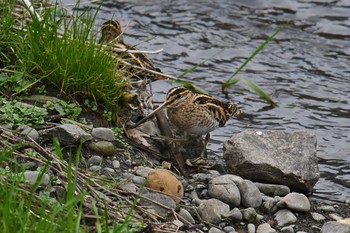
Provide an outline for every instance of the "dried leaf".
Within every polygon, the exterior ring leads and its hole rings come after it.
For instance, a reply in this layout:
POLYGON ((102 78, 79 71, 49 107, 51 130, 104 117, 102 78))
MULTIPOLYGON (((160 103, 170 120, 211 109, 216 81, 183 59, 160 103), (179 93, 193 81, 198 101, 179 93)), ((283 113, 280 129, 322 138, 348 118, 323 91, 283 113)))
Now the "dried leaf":
POLYGON ((126 131, 128 136, 133 139, 138 140, 143 145, 147 147, 151 147, 151 143, 150 145, 147 140, 146 141, 145 137, 149 137, 150 136, 136 129, 129 129, 127 130, 126 131))

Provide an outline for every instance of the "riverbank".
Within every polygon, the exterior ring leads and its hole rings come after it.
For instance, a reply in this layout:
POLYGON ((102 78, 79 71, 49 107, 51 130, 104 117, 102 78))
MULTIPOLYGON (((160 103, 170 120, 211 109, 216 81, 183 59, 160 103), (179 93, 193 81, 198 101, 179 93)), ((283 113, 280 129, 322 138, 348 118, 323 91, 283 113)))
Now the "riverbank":
MULTIPOLYGON (((121 100, 136 97, 135 102, 128 106, 135 109, 148 97, 146 90, 141 88, 144 83, 140 82, 139 90, 123 89, 131 83, 125 83, 125 73, 119 77, 121 81, 118 90, 129 95, 115 94, 121 98, 117 100, 93 98, 104 92, 97 88, 98 92, 90 91, 84 92, 86 100, 79 95, 72 99, 72 93, 79 92, 77 89, 62 91, 62 87, 69 86, 64 81, 62 85, 50 85, 45 82, 26 83, 28 76, 17 76, 2 69, 2 77, 7 86, 7 91, 3 93, 1 109, 2 113, 1 142, 2 187, 2 203, 7 203, 7 208, 3 208, 2 217, 7 224, 3 224, 5 233, 30 227, 44 229, 50 226, 51 232, 69 232, 77 228, 87 232, 115 230, 128 232, 167 231, 204 231, 219 232, 219 230, 247 232, 268 226, 264 223, 279 231, 284 227, 286 232, 314 229, 320 229, 324 222, 337 218, 334 214, 341 218, 349 217, 348 204, 330 204, 318 203, 302 198, 306 205, 310 204, 310 208, 303 209, 301 213, 292 206, 274 208, 283 198, 257 193, 256 198, 261 198, 261 204, 251 208, 239 204, 233 207, 208 194, 209 190, 208 183, 215 178, 225 175, 207 167, 189 168, 187 177, 182 177, 172 165, 173 172, 179 174, 184 191, 184 200, 177 204, 170 198, 162 194, 150 192, 144 189, 150 170, 161 167, 169 168, 169 164, 160 164, 165 161, 176 163, 171 156, 163 158, 162 150, 145 140, 148 136, 137 132, 131 137, 123 131, 123 117, 115 117, 114 113, 118 111, 110 105, 101 103, 100 101, 115 102, 122 106, 121 100), (278 209, 292 209, 280 213, 292 216, 290 220, 286 220, 286 215, 281 215, 285 224, 281 225, 273 216, 278 209), (221 212, 213 221, 214 213, 205 214, 205 211, 214 210, 219 203, 227 211, 221 212), (261 210, 263 203, 271 203, 270 209, 261 210), (319 215, 311 215, 311 211, 322 215, 326 218, 321 220, 319 215), (146 94, 145 99, 140 99, 141 94, 146 94), (16 91, 15 86, 21 87, 16 91), (317 208, 325 205, 324 209, 317 208), (160 210, 158 203, 162 203, 160 210)), ((140 112, 133 115, 132 111, 125 114, 138 119, 140 112)), ((85 87, 85 83, 78 82, 78 86, 85 87)), ((252 184, 253 193, 258 190, 252 184)), ((241 181, 236 175, 233 179, 241 181)), ((84 66, 90 63, 82 62, 84 66)), ((109 88, 111 83, 107 82, 109 88)))

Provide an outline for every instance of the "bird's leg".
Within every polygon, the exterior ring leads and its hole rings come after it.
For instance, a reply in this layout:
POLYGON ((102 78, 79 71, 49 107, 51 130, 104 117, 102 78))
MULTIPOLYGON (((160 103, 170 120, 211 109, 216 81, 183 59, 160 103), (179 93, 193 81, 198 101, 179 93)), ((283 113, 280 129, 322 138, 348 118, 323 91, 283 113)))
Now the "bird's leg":
POLYGON ((203 165, 207 164, 207 155, 206 151, 207 152, 206 148, 208 143, 210 139, 210 133, 209 133, 205 136, 205 140, 204 145, 201 152, 200 156, 190 161, 191 163, 192 164, 203 165))

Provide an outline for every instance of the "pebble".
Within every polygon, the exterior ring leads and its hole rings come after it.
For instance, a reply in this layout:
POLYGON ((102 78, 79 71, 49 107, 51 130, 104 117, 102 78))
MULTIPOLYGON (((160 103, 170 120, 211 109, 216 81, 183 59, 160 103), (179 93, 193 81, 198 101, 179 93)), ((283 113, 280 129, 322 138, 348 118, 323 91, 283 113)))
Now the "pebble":
POLYGON ((255 231, 256 229, 254 224, 249 223, 247 226, 247 229, 248 233, 255 233, 255 231))
POLYGON ((241 221, 242 219, 242 215, 241 211, 237 208, 235 208, 231 210, 226 214, 225 213, 224 217, 230 219, 231 222, 233 223, 237 223, 241 221))
POLYGON ((96 138, 99 139, 106 141, 110 141, 111 142, 115 140, 115 135, 112 129, 108 128, 100 127, 98 128, 93 128, 91 132, 91 135, 96 138))
POLYGON ((102 161, 102 158, 99 156, 93 156, 89 158, 88 163, 91 165, 101 165, 102 161))
MULTIPOLYGON (((27 182, 32 185, 34 185, 36 182, 39 176, 40 172, 38 171, 25 171, 24 173, 24 177, 27 182)), ((49 175, 45 173, 41 178, 40 185, 42 186, 46 186, 50 183, 50 179, 49 175)))
POLYGON ((255 182, 254 183, 258 188, 260 191, 261 192, 267 195, 272 196, 284 196, 291 192, 290 191, 289 187, 285 185, 267 184, 255 182))
POLYGON ((174 221, 173 219, 173 224, 177 226, 179 228, 181 228, 184 224, 180 221, 175 219, 174 221))
POLYGON ((179 212, 177 213, 182 217, 188 222, 191 224, 195 224, 195 221, 191 214, 185 209, 184 208, 180 208, 179 212))
POLYGON ((100 141, 96 142, 92 142, 88 144, 89 149, 90 149, 101 155, 107 156, 111 156, 114 155, 117 151, 117 150, 116 146, 112 143, 108 141, 100 141))
POLYGON ((223 228, 224 232, 228 233, 232 233, 236 232, 235 228, 231 226, 226 226, 223 228))
POLYGON ((320 210, 326 211, 329 212, 335 212, 336 211, 334 207, 329 205, 321 205, 323 206, 318 206, 317 209, 320 210))
POLYGON ((117 160, 113 160, 112 163, 113 168, 118 169, 120 168, 120 162, 117 160))
POLYGON ((262 207, 265 213, 269 213, 270 214, 275 213, 278 209, 279 208, 275 205, 281 200, 281 197, 277 196, 273 198, 271 197, 264 197, 263 199, 265 200, 262 205, 262 207))
POLYGON ((176 206, 176 204, 174 200, 170 197, 166 195, 160 193, 156 193, 150 192, 141 196, 140 204, 143 206, 150 206, 155 210, 157 214, 167 219, 168 215, 172 214, 172 210, 175 210, 176 206), (163 205, 163 206, 162 206, 156 203, 159 203, 163 205), (167 208, 162 207, 166 205, 167 208))
POLYGON ((306 212, 310 211, 311 205, 310 207, 310 202, 307 197, 303 194, 299 193, 289 193, 284 197, 277 203, 277 207, 282 208, 286 208, 300 212, 306 212))
POLYGON ((323 215, 315 212, 313 212, 310 213, 312 217, 315 221, 321 221, 326 219, 323 215))
POLYGON ((149 174, 153 169, 149 167, 139 166, 138 166, 135 171, 135 174, 139 176, 141 176, 147 178, 149 174))
POLYGON ((277 233, 275 232, 277 231, 272 228, 271 227, 268 223, 264 223, 260 225, 257 228, 257 229, 256 233, 277 233))
POLYGON ((339 220, 344 219, 342 217, 334 213, 330 213, 329 216, 330 218, 336 221, 339 220))
POLYGON ((249 180, 244 180, 238 187, 241 194, 241 202, 244 207, 259 207, 262 203, 262 197, 260 192, 256 185, 251 181, 249 180))
POLYGON ((103 171, 105 175, 115 175, 116 173, 114 169, 107 167, 103 168, 102 171, 103 171))
MULTIPOLYGON (((224 202, 234 207, 240 205, 241 201, 241 197, 240 192, 237 186, 233 180, 232 179, 233 175, 223 175, 214 178, 209 181, 208 188, 208 194, 212 197, 224 202)), ((243 183, 243 179, 241 177, 242 181, 243 183)))
POLYGON ((132 161, 128 159, 124 161, 125 165, 129 166, 130 168, 132 165, 132 161))
POLYGON ((132 182, 139 185, 145 185, 146 183, 146 178, 141 176, 135 176, 132 178, 132 182))
POLYGON ((275 213, 275 219, 277 222, 279 227, 280 226, 285 226, 285 225, 293 223, 297 221, 297 217, 289 210, 287 209, 283 209, 278 211, 275 213))
POLYGON ((137 193, 137 186, 133 183, 129 183, 131 182, 124 184, 120 185, 120 188, 124 191, 131 193, 137 193))
POLYGON ((35 141, 38 141, 39 137, 39 134, 37 130, 31 127, 24 125, 20 125, 22 126, 19 126, 16 130, 20 132, 20 134, 24 135, 28 138, 30 138, 35 141))
POLYGON ((293 229, 294 225, 289 225, 291 226, 286 226, 282 228, 281 228, 280 232, 281 230, 281 233, 294 233, 294 227, 293 229))
POLYGON ((224 232, 219 229, 215 227, 211 227, 208 232, 209 233, 222 233, 224 232))
POLYGON ((102 167, 98 165, 94 165, 90 167, 89 166, 89 170, 93 172, 97 172, 101 170, 102 167))
POLYGON ((249 223, 254 223, 256 222, 257 214, 254 208, 248 207, 250 208, 242 209, 240 210, 242 214, 242 219, 248 222, 249 223))
POLYGON ((195 181, 193 182, 197 182, 208 183, 210 179, 211 178, 209 174, 201 173, 197 173, 193 175, 192 178, 195 181))
POLYGON ((350 225, 346 224, 344 224, 332 221, 329 221, 324 224, 321 229, 321 233, 349 233, 350 231, 350 225))
POLYGON ((207 200, 203 200, 201 201, 199 206, 198 207, 198 212, 202 219, 210 223, 216 224, 220 222, 222 218, 222 216, 227 215, 230 209, 228 204, 225 203, 217 199, 212 198, 212 199, 207 200))

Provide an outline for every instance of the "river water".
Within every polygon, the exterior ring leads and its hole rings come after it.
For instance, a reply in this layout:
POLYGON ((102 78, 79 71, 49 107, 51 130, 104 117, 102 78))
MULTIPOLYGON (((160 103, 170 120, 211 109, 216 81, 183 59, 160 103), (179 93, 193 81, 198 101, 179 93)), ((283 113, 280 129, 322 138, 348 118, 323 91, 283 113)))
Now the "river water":
MULTIPOLYGON (((224 98, 220 84, 226 80, 264 40, 286 22, 290 20, 290 24, 258 55, 235 77, 248 79, 258 85, 278 103, 277 107, 271 108, 243 83, 227 89, 230 99, 239 103, 247 115, 240 121, 230 120, 226 127, 218 129, 212 133, 212 140, 209 146, 210 153, 222 157, 222 145, 232 134, 248 128, 259 129, 292 130, 307 130, 316 132, 318 143, 317 149, 321 177, 315 187, 313 197, 335 201, 343 201, 350 198, 350 29, 350 0, 344 0, 238 0, 234 1, 222 0, 139 0, 119 1, 105 0, 98 15, 98 24, 112 18, 118 20, 125 29, 125 40, 130 44, 137 44, 141 50, 152 50, 165 49, 162 53, 150 56, 163 72, 176 76, 197 64, 219 52, 213 59, 185 77, 211 94, 224 98)), ((98 3, 88 3, 80 7, 97 7, 98 3)), ((163 85, 158 92, 165 93, 170 86, 163 85)))

